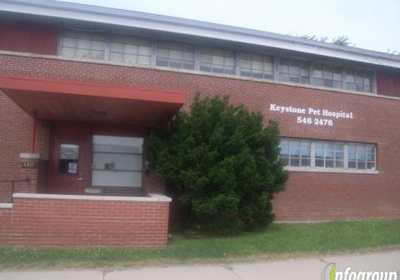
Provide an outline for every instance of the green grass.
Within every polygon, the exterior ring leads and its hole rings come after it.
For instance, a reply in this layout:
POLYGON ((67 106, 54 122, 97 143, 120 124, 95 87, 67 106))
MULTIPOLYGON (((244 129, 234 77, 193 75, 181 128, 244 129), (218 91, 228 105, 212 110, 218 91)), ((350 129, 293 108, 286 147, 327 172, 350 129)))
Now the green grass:
POLYGON ((204 237, 186 234, 173 235, 168 246, 161 249, 96 248, 84 249, 55 249, 11 247, 0 247, 0 268, 54 267, 109 267, 201 262, 208 263, 274 258, 294 257, 312 255, 322 255, 330 253, 346 253, 363 251, 382 250, 393 248, 400 248, 400 220, 380 220, 378 221, 341 221, 325 223, 299 224, 272 224, 265 230, 253 233, 248 233, 230 237, 204 237))

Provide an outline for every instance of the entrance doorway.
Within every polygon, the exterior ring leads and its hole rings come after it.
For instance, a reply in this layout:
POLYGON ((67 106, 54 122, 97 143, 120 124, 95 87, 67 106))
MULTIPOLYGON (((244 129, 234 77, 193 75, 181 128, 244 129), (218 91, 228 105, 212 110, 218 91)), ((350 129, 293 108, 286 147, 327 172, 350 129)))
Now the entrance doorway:
POLYGON ((54 143, 50 169, 51 178, 50 179, 50 188, 52 193, 75 194, 84 193, 86 178, 85 168, 87 164, 85 159, 86 151, 85 140, 61 138, 55 138, 54 143))

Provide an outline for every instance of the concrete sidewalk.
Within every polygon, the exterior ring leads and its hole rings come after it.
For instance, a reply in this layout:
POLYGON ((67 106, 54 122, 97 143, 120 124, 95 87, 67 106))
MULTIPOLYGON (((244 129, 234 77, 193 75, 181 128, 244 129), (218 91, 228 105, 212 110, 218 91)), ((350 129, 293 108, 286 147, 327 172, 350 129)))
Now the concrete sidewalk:
MULTIPOLYGON (((392 251, 359 255, 339 256, 328 256, 320 259, 314 258, 279 261, 270 261, 244 264, 212 265, 175 266, 163 267, 150 267, 130 269, 118 271, 84 270, 32 271, 8 271, 0 272, 0 280, 75 280, 79 279, 88 280, 130 280, 134 279, 147 280, 169 279, 174 280, 275 280, 305 280, 322 279, 322 272, 328 263, 335 263, 337 267, 337 271, 345 271, 347 267, 351 267, 351 271, 374 271, 383 272, 396 271, 400 272, 400 250, 398 251, 392 251)), ((328 274, 324 279, 329 279, 328 274)), ((396 278, 400 280, 400 274, 396 278)))

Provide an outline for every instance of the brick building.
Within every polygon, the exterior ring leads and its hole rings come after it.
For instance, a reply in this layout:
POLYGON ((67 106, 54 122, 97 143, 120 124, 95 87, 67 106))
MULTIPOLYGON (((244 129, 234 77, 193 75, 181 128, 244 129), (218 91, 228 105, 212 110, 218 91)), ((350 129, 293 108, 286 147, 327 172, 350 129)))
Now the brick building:
POLYGON ((231 101, 262 112, 266 121, 273 119, 279 122, 281 130, 281 156, 291 174, 286 190, 274 199, 274 211, 278 221, 311 221, 345 219, 400 218, 400 57, 387 54, 246 29, 163 16, 53 1, 3 0, 0 4, 0 154, 0 176, 1 180, 30 178, 29 182, 16 182, 12 202, 11 183, 0 183, 0 244, 55 246, 161 246, 167 243, 169 203, 163 180, 151 173, 147 175, 145 157, 147 138, 152 127, 167 124, 172 116, 189 105, 195 93, 200 92, 201 96, 230 95, 231 101))

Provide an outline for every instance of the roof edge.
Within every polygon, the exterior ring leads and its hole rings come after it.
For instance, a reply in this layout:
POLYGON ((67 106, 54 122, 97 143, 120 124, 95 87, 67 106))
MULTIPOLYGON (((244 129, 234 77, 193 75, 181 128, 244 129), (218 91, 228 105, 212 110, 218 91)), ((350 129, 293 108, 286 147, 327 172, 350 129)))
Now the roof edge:
POLYGON ((59 1, 41 0, 2 0, 0 3, 0 11, 19 13, 60 18, 86 21, 131 27, 135 27, 160 31, 218 39, 274 48, 347 60, 381 66, 400 69, 400 56, 353 47, 341 46, 330 43, 321 42, 268 32, 219 24, 161 15, 80 4, 59 1))

